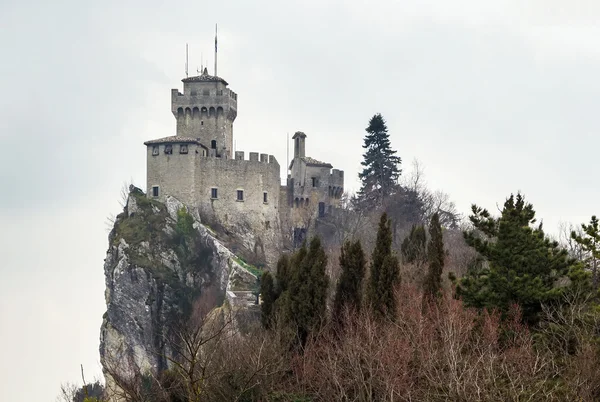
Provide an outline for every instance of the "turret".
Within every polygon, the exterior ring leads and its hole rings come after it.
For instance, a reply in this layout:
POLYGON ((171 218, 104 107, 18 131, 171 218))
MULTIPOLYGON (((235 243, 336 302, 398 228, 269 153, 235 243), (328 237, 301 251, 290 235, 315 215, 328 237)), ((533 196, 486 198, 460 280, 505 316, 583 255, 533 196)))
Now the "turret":
POLYGON ((226 87, 228 83, 223 79, 217 76, 211 76, 205 67, 201 75, 183 79, 183 94, 176 89, 172 89, 172 112, 177 121, 176 136, 196 139, 207 148, 211 149, 210 153, 225 158, 232 158, 233 148, 233 123, 237 115, 237 94, 226 87))
POLYGON ((292 138, 294 139, 294 158, 301 158, 305 157, 305 144, 306 134, 302 132, 298 131, 299 132, 296 132, 292 138))

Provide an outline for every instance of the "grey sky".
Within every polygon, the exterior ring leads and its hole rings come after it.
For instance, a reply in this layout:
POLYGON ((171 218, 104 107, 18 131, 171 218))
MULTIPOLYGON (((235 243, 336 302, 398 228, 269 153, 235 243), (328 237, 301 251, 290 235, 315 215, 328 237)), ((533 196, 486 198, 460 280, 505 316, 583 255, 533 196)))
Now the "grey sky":
POLYGON ((346 171, 346 188, 357 190, 364 129, 373 113, 381 112, 387 120, 393 147, 397 149, 407 171, 415 157, 425 166, 429 187, 447 191, 465 214, 473 201, 492 210, 511 192, 522 190, 550 231, 561 221, 580 223, 599 211, 595 176, 600 96, 600 3, 596 1, 480 1, 476 0, 334 1, 241 1, 211 2, 108 1, 93 3, 77 1, 27 2, 0 0, 0 136, 3 152, 0 161, 0 278, 0 342, 6 351, 0 364, 0 401, 54 400, 61 382, 79 380, 79 364, 83 362, 89 379, 99 374, 98 337, 104 306, 103 260, 107 247, 106 216, 120 212, 117 200, 121 184, 131 179, 142 187, 145 181, 145 140, 174 134, 175 121, 170 112, 170 88, 181 88, 186 41, 190 44, 190 71, 200 64, 201 51, 212 71, 214 22, 219 22, 219 73, 239 95, 239 112, 234 131, 237 150, 271 152, 285 166, 286 134, 300 129, 307 133, 307 153, 346 171))

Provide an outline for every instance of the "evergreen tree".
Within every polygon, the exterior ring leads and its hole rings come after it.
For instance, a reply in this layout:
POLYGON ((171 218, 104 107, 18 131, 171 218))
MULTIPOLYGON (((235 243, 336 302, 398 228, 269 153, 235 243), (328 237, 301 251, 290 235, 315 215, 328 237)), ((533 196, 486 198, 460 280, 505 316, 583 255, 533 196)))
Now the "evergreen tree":
POLYGON ((437 212, 432 215, 429 229, 430 239, 427 249, 429 267, 427 275, 425 279, 424 288, 425 297, 436 297, 440 295, 442 271, 443 271, 445 253, 443 241, 442 229, 438 214, 437 212))
POLYGON ((382 204, 383 200, 394 192, 396 188, 398 178, 402 172, 399 166, 401 162, 401 158, 395 155, 396 151, 391 149, 390 141, 387 127, 384 119, 381 114, 376 114, 370 120, 369 125, 366 129, 367 134, 365 135, 363 148, 367 149, 363 156, 364 160, 361 163, 364 167, 359 176, 362 182, 362 186, 359 192, 359 199, 362 204, 370 207, 374 207, 382 204))
POLYGON ((328 278, 326 274, 327 257, 318 237, 313 237, 307 250, 306 243, 295 253, 291 261, 292 272, 289 284, 289 295, 286 300, 287 319, 296 331, 300 342, 303 346, 310 334, 317 330, 324 320, 328 282, 328 278))
POLYGON ((347 241, 343 244, 339 261, 341 269, 341 274, 337 286, 333 310, 335 319, 339 320, 346 307, 357 312, 360 308, 363 278, 365 274, 365 256, 360 241, 356 240, 355 242, 347 241))
POLYGON ((375 247, 372 254, 369 279, 367 291, 367 300, 369 305, 375 314, 380 317, 386 316, 394 317, 396 304, 395 299, 394 288, 400 282, 398 258, 392 252, 391 246, 392 240, 392 233, 389 221, 385 212, 381 217, 375 247))
POLYGON ((457 288, 457 294, 462 297, 467 305, 478 307, 497 308, 506 312, 511 304, 517 303, 522 307, 524 321, 531 323, 536 323, 543 302, 555 300, 559 297, 563 289, 555 285, 558 280, 565 277, 574 267, 574 260, 570 259, 566 250, 559 248, 558 243, 547 238, 542 229, 542 225, 531 227, 535 222, 535 212, 532 205, 526 202, 521 194, 511 195, 505 202, 500 218, 493 218, 488 211, 473 204, 470 219, 476 231, 465 232, 465 241, 483 256, 489 262, 487 267, 470 271, 460 281, 457 288))
POLYGON ((263 327, 267 329, 271 326, 273 318, 274 306, 276 300, 276 296, 274 283, 272 275, 268 271, 264 271, 261 278, 261 282, 260 293, 262 298, 261 311, 261 320, 263 327))
POLYGON ((589 225, 583 224, 581 225, 583 232, 583 237, 573 230, 571 233, 571 238, 580 245, 583 251, 587 253, 587 257, 584 262, 592 270, 592 281, 594 289, 598 289, 598 260, 600 257, 600 235, 599 222, 596 216, 592 216, 589 225))
POLYGON ((290 260, 288 256, 284 254, 279 259, 277 263, 276 270, 276 290, 275 292, 277 297, 287 290, 290 278, 290 260))
POLYGON ((427 241, 425 229, 423 225, 413 225, 409 234, 403 241, 401 245, 401 253, 403 258, 403 262, 408 263, 422 263, 426 261, 427 257, 426 243, 427 241))

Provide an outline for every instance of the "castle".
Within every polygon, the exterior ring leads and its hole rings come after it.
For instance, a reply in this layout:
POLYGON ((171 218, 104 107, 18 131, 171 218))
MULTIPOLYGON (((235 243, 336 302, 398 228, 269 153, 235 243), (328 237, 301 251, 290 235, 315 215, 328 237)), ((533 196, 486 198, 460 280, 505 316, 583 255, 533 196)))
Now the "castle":
POLYGON ((238 95, 230 89, 224 78, 210 75, 205 67, 200 75, 182 79, 183 93, 176 89, 171 90, 171 110, 176 120, 176 135, 144 142, 147 148, 147 196, 163 201, 168 194, 192 208, 197 208, 202 221, 212 227, 219 228, 254 256, 256 261, 263 261, 272 266, 286 244, 298 244, 312 219, 324 217, 339 205, 344 185, 343 170, 332 169, 332 165, 306 156, 306 134, 299 132, 294 133, 294 156, 288 168, 286 184, 281 184, 280 165, 273 155, 250 152, 247 160, 243 151, 233 151, 233 124, 237 116, 238 95))

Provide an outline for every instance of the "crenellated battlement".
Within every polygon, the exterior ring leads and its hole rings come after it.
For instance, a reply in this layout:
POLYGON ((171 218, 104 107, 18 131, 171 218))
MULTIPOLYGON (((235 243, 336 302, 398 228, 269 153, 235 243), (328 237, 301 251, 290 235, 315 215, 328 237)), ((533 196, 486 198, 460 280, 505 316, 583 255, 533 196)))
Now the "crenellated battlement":
POLYGON ((225 228, 226 232, 236 237, 240 245, 260 258, 275 264, 282 237, 293 237, 298 228, 305 231, 310 217, 324 216, 339 204, 343 193, 344 173, 327 162, 320 161, 306 155, 306 133, 299 131, 294 134, 294 158, 289 167, 290 171, 286 186, 281 187, 280 166, 275 156, 266 153, 233 151, 233 124, 237 116, 237 95, 223 78, 210 75, 205 68, 201 75, 183 78, 183 90, 171 89, 171 110, 177 122, 176 135, 144 142, 147 147, 147 195, 163 201, 169 194, 191 208, 197 208, 203 221, 225 228))

